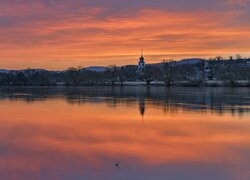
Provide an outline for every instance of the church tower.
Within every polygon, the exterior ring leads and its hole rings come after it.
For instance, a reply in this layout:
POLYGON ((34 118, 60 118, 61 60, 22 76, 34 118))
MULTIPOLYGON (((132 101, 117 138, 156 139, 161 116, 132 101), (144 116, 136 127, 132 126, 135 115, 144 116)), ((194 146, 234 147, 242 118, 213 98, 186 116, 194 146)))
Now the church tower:
POLYGON ((143 76, 144 75, 145 67, 145 63, 143 55, 143 50, 141 50, 141 57, 139 59, 137 71, 137 75, 139 76, 143 76))

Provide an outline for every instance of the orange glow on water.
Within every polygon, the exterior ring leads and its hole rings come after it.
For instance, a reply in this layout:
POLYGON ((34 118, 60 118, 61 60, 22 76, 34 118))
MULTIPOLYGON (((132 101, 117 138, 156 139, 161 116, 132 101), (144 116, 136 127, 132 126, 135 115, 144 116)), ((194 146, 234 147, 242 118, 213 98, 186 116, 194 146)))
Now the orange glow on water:
MULTIPOLYGON (((240 175, 250 177, 239 167, 248 166, 241 151, 249 149, 250 131, 249 113, 244 116, 233 116, 228 113, 221 115, 208 111, 203 111, 197 112, 187 111, 181 108, 172 107, 172 111, 165 112, 163 107, 154 105, 150 102, 144 102, 147 109, 142 121, 138 103, 123 104, 116 106, 112 106, 106 103, 85 103, 81 104, 75 103, 68 103, 63 99, 52 99, 43 101, 29 103, 21 101, 11 101, 7 100, 1 101, 0 108, 1 119, 0 122, 0 139, 1 145, 8 149, 8 153, 1 157, 0 165, 0 169, 9 172, 18 172, 27 171, 27 166, 30 172, 37 175, 44 169, 48 169, 52 172, 61 170, 72 171, 72 167, 68 167, 64 164, 72 163, 85 173, 84 169, 91 167, 91 172, 106 167, 104 157, 108 159, 116 159, 120 158, 124 164, 128 164, 134 161, 147 166, 157 166, 163 164, 168 164, 188 162, 207 164, 219 164, 223 166, 235 167, 232 176, 239 177, 239 173, 243 172, 245 173, 240 175)), ((18 177, 13 174, 14 179, 18 177)))

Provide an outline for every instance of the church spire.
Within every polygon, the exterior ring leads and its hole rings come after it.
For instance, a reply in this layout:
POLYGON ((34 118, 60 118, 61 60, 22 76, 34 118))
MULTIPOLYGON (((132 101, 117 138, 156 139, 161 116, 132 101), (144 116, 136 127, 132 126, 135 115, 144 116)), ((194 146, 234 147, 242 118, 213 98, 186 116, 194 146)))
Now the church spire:
POLYGON ((139 58, 141 63, 142 61, 144 63, 143 50, 142 48, 141 51, 141 57, 139 58))
POLYGON ((142 48, 141 51, 141 57, 139 58, 141 63, 142 61, 144 63, 143 50, 142 48))
POLYGON ((143 76, 145 68, 145 64, 143 54, 143 49, 141 49, 141 57, 139 59, 137 73, 139 77, 143 76))

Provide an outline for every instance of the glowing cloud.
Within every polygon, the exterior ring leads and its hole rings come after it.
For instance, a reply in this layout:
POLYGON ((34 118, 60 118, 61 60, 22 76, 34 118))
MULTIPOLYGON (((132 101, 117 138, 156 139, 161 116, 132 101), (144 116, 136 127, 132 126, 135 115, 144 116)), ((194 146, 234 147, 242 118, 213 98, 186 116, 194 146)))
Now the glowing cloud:
POLYGON ((231 0, 224 3, 213 1, 208 2, 204 0, 199 1, 181 0, 175 2, 163 0, 158 0, 153 2, 149 0, 143 1, 136 1, 106 0, 105 2, 93 1, 66 0, 62 1, 54 0, 38 1, 11 1, 2 0, 0 8, 0 68, 15 68, 38 67, 53 69, 63 69, 71 66, 75 66, 79 65, 84 66, 97 64, 101 65, 116 64, 126 64, 135 63, 140 49, 144 47, 146 54, 147 62, 155 62, 169 57, 180 58, 199 56, 203 57, 205 56, 226 55, 238 53, 244 53, 243 55, 250 55, 248 48, 250 44, 249 37, 249 20, 250 14, 247 10, 249 0, 231 0))

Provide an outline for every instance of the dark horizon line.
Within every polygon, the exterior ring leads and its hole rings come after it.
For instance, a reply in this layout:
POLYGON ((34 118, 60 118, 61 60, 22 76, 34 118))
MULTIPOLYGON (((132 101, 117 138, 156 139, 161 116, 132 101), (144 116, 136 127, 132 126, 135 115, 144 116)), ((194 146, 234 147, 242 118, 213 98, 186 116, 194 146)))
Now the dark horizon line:
MULTIPOLYGON (((66 71, 70 68, 78 68, 82 69, 93 68, 108 68, 111 66, 121 67, 132 66, 136 66, 139 64, 128 64, 120 65, 112 64, 112 63, 108 65, 99 65, 81 66, 82 65, 76 66, 69 66, 68 68, 60 70, 51 70, 44 68, 38 68, 40 67, 34 68, 30 67, 19 69, 14 69, 0 68, 0 71, 16 71, 33 70, 38 70, 54 72, 53 71, 61 72, 66 71)), ((174 62, 189 61, 203 61, 220 60, 224 61, 231 60, 250 60, 250 57, 246 57, 234 58, 233 56, 229 56, 229 58, 224 58, 223 56, 217 56, 213 58, 186 58, 177 60, 172 58, 168 58, 161 60, 163 61, 152 63, 146 63, 146 65, 155 65, 164 63, 164 61, 174 62), (230 57, 231 57, 233 58, 230 59, 230 57), (218 59, 219 58, 221 59, 218 59)))

